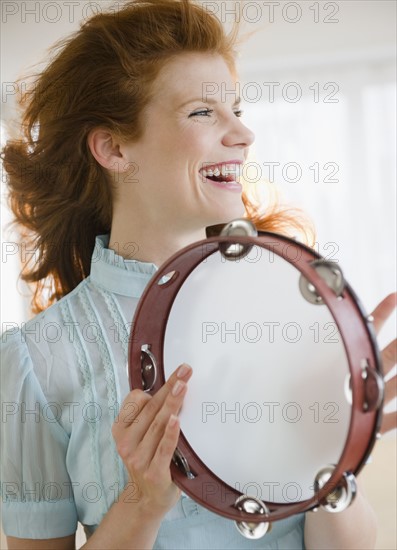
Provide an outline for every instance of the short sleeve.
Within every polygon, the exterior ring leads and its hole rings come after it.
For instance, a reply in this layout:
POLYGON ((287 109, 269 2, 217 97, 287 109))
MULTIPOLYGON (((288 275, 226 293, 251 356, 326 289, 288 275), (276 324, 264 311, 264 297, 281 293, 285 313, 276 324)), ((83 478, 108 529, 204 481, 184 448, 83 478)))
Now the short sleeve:
POLYGON ((20 538, 43 539, 62 537, 75 533, 77 526, 77 516, 72 487, 66 466, 66 457, 69 437, 54 415, 51 406, 47 401, 37 377, 23 333, 19 331, 11 334, 6 332, 1 337, 1 401, 2 408, 1 431, 1 466, 2 512, 3 529, 6 535, 20 538))

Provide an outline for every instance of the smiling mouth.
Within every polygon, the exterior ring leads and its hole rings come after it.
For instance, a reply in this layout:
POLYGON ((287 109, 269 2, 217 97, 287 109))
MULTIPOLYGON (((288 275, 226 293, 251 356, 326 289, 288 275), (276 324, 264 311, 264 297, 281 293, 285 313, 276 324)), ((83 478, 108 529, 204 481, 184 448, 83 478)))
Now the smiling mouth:
POLYGON ((225 164, 211 165, 201 169, 200 172, 203 178, 217 183, 226 185, 229 184, 239 184, 238 180, 241 176, 241 163, 227 163, 225 164))

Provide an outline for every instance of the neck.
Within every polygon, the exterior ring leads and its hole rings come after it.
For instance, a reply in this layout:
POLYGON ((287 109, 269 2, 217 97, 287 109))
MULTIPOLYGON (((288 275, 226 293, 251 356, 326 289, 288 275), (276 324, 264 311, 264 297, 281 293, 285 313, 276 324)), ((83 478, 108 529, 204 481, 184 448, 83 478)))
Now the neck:
POLYGON ((152 224, 148 227, 141 224, 126 223, 118 223, 115 219, 112 225, 109 243, 109 248, 113 250, 118 254, 126 259, 130 259, 152 263, 159 267, 173 255, 189 244, 205 239, 205 228, 183 231, 170 227, 164 227, 152 224))

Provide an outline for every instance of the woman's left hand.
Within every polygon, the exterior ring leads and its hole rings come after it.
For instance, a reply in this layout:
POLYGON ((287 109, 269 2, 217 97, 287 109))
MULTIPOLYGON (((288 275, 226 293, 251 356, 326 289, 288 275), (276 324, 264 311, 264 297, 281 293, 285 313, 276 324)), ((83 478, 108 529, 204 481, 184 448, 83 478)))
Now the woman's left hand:
MULTIPOLYGON (((397 292, 387 296, 375 309, 372 314, 374 320, 373 321, 377 335, 388 318, 389 318, 396 306, 397 292)), ((383 349, 381 353, 383 368, 383 375, 386 376, 393 368, 397 362, 397 340, 396 338, 383 349)), ((384 409, 397 395, 397 376, 396 373, 385 383, 385 388, 384 409)), ((397 410, 392 412, 383 414, 381 426, 381 433, 384 434, 392 430, 397 428, 397 410)))

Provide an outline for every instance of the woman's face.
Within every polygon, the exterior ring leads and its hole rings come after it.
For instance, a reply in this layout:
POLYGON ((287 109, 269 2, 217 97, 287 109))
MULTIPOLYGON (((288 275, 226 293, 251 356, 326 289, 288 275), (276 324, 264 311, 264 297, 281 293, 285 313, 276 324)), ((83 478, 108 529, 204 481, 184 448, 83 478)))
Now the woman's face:
POLYGON ((135 174, 125 180, 125 184, 130 185, 131 196, 127 200, 139 207, 139 215, 146 216, 145 221, 171 225, 176 229, 180 226, 181 230, 193 230, 214 224, 229 221, 244 214, 238 173, 254 140, 254 134, 242 124, 236 84, 222 56, 196 53, 186 53, 175 57, 164 66, 154 84, 154 96, 143 113, 144 133, 137 142, 125 144, 123 152, 125 161, 135 163, 135 174), (138 181, 128 184, 129 179, 138 181))

